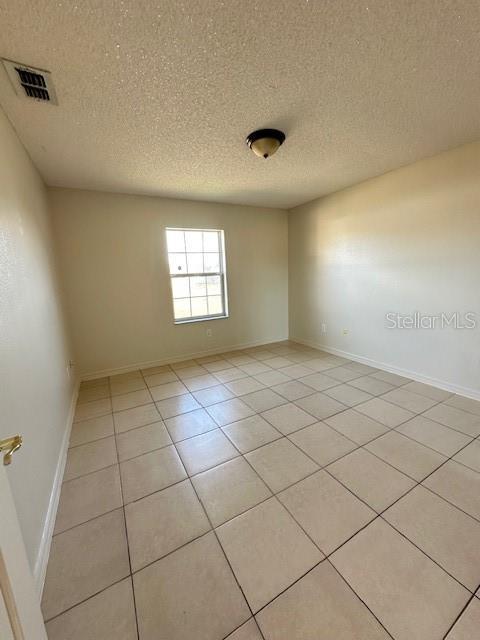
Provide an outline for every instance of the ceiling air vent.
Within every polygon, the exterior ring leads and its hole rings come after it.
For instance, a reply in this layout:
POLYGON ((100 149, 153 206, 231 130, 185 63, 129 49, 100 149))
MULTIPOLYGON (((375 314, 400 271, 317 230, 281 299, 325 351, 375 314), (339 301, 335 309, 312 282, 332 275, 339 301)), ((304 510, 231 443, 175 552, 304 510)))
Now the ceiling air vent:
POLYGON ((3 59, 3 63, 9 77, 18 96, 27 99, 34 99, 38 101, 49 102, 57 105, 57 99, 50 72, 32 67, 9 60, 3 59))

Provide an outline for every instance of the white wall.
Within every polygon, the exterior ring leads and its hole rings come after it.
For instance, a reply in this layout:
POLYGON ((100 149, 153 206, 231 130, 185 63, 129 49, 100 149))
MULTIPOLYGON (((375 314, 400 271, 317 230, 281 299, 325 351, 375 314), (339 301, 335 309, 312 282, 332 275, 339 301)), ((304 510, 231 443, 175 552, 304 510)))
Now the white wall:
POLYGON ((385 314, 389 312, 437 314, 441 312, 476 312, 480 324, 480 143, 468 145, 397 170, 329 196, 293 209, 289 215, 289 252, 290 336, 369 359, 444 383, 472 396, 480 393, 480 330, 386 330, 385 314), (322 334, 321 322, 327 325, 327 335, 322 334))
POLYGON ((288 293, 287 212, 279 210, 64 189, 49 189, 63 281, 77 360, 82 374, 91 374, 153 361, 167 360, 209 350, 230 348, 239 345, 285 339, 288 335, 288 293), (165 227, 218 228, 225 230, 226 255, 230 318, 174 326, 165 244, 165 227), (207 328, 212 330, 212 338, 206 336, 207 328))
POLYGON ((47 551, 41 544, 57 465, 67 429, 68 417, 74 389, 66 368, 70 357, 52 254, 52 239, 45 187, 7 119, 0 108, 0 439, 19 433, 24 436, 24 444, 7 470, 31 567, 41 572, 43 558, 38 553, 47 551))

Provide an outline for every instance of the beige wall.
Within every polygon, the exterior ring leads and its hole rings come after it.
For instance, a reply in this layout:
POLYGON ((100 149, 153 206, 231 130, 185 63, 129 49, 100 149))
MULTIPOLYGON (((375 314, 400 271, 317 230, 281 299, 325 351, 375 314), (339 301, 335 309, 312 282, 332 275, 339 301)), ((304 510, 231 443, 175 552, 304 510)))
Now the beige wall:
POLYGON ((73 385, 67 374, 67 365, 70 358, 56 278, 45 187, 4 114, 0 108, 0 430, 0 439, 19 433, 24 436, 24 444, 7 471, 32 569, 42 571, 40 552, 46 552, 42 538, 56 471, 67 428, 68 416, 72 399, 73 385))
POLYGON ((84 375, 152 361, 168 360, 207 350, 224 349, 244 344, 285 339, 288 334, 288 289, 287 212, 278 210, 52 188, 49 192, 62 274, 78 365, 84 375), (223 228, 225 235, 230 318, 174 326, 166 259, 165 228, 169 227, 223 228), (207 337, 206 329, 212 329, 212 338, 207 337))
POLYGON ((382 363, 390 367, 405 370, 418 378, 426 377, 472 395, 480 394, 480 330, 387 330, 384 317, 387 312, 436 314, 442 312, 475 312, 480 323, 480 144, 471 144, 417 163, 294 209, 289 213, 289 250, 290 336, 382 363), (322 334, 322 323, 326 323, 326 334, 322 334))

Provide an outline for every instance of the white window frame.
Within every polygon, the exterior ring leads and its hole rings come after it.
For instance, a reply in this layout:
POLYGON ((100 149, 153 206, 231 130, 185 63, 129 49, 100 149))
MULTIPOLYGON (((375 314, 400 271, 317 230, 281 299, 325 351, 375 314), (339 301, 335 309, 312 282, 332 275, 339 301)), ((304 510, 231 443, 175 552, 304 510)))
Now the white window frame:
MULTIPOLYGON (((173 320, 176 325, 222 319, 229 317, 228 305, 227 284, 225 249, 225 235, 222 229, 203 228, 165 227, 166 251, 172 307, 173 320), (174 274, 170 273, 170 265, 169 254, 179 252, 169 252, 167 231, 180 231, 187 232, 191 231, 204 232, 213 232, 218 233, 219 241, 219 257, 220 271, 216 272, 209 272, 174 274), (172 282, 173 278, 207 277, 220 276, 221 295, 223 306, 223 312, 218 314, 211 314, 199 316, 193 316, 175 319, 174 300, 172 282)), ((190 294, 190 305, 192 297, 190 294)), ((186 254, 190 252, 185 251, 186 254)))

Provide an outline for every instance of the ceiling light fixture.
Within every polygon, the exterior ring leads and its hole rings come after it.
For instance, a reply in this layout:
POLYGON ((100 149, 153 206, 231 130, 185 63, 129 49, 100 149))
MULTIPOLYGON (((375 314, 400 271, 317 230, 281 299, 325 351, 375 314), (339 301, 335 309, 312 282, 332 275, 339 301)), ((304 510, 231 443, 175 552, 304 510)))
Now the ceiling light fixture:
POLYGON ((249 148, 258 156, 266 159, 275 153, 284 141, 285 139, 285 134, 281 131, 274 129, 262 129, 253 132, 247 136, 246 141, 249 148))

